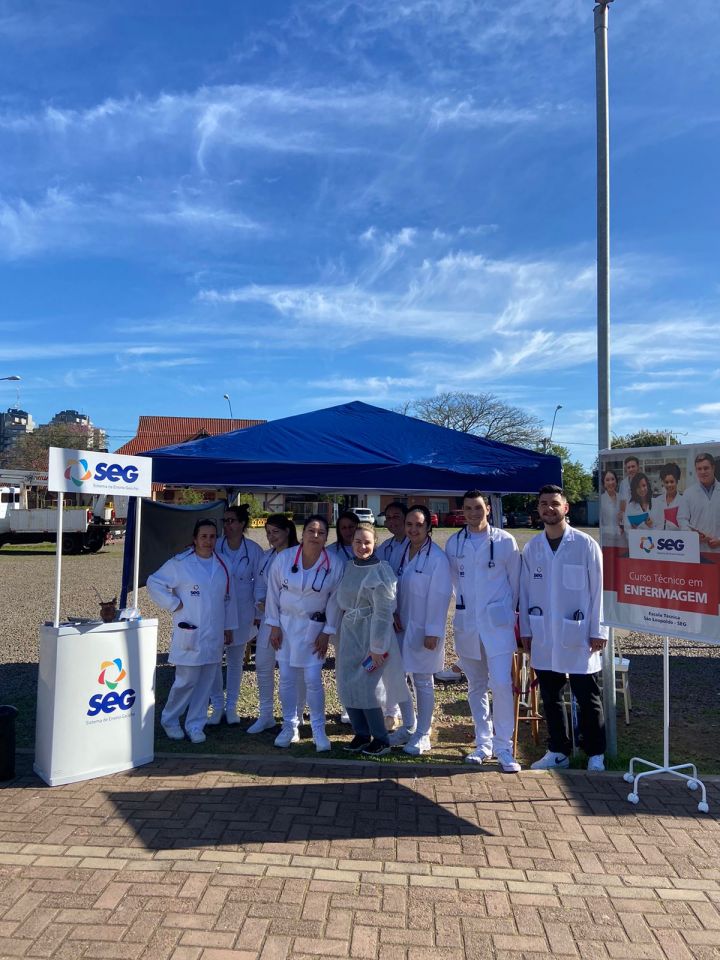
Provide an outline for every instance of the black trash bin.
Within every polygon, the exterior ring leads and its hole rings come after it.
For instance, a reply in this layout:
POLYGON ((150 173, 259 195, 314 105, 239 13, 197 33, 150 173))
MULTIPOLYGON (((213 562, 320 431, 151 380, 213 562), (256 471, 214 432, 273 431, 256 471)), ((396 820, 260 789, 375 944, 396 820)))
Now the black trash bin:
POLYGON ((18 712, 16 707, 8 705, 0 705, 0 782, 15 778, 15 722, 18 712))

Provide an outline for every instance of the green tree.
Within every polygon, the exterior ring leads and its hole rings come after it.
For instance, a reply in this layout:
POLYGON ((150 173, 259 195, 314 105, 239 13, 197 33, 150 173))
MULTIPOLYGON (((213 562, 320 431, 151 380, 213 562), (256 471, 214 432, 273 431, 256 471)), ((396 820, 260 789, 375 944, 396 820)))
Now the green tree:
POLYGON ((447 428, 478 435, 484 438, 525 447, 533 447, 542 437, 542 422, 521 408, 510 405, 491 393, 476 394, 461 392, 446 392, 435 396, 408 401, 397 411, 447 428))
POLYGON ((238 505, 246 504, 248 507, 251 519, 255 519, 263 516, 265 513, 259 500, 251 493, 246 492, 239 494, 236 501, 238 505))
POLYGON ((558 444, 551 444, 548 453, 560 457, 563 471, 563 488, 570 504, 584 500, 593 493, 593 475, 585 469, 579 461, 570 459, 570 454, 567 448, 558 444))
POLYGON ((200 491, 190 488, 183 488, 178 495, 176 502, 183 505, 195 505, 203 502, 203 496, 200 491))
POLYGON ((616 449, 660 446, 679 445, 679 440, 668 430, 659 430, 653 431, 644 429, 625 435, 614 435, 611 442, 611 447, 616 449))
POLYGON ((87 449, 88 432, 78 424, 49 424, 38 427, 34 432, 22 435, 15 445, 3 458, 3 466, 13 469, 25 469, 37 471, 48 471, 48 448, 53 447, 72 449, 87 449))

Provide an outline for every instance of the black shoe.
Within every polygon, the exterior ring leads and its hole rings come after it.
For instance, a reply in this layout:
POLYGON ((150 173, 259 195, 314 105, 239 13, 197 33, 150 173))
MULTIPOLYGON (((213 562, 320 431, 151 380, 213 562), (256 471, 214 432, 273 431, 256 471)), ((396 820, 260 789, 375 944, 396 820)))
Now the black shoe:
POLYGON ((387 741, 373 739, 369 744, 362 749, 362 754, 373 757, 378 757, 387 754, 391 751, 391 747, 387 741))
POLYGON ((343 746, 343 749, 347 752, 358 753, 365 747, 371 744, 371 737, 356 735, 353 740, 343 746))

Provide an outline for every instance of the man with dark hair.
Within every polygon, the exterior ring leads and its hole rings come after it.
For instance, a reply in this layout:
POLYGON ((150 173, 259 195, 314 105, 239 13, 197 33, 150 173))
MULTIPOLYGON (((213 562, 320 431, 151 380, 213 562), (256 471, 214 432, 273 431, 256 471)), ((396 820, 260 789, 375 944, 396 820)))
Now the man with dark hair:
POLYGON ((515 635, 515 611, 517 607, 521 560, 516 541, 509 533, 489 525, 487 501, 479 490, 468 490, 463 498, 464 527, 447 540, 446 552, 450 565, 456 604, 454 622, 455 649, 468 682, 468 699, 476 731, 476 749, 466 757, 466 762, 481 763, 494 755, 505 773, 519 772, 520 766, 513 755, 514 703, 512 684, 512 660, 517 646, 515 635), (491 721, 488 695, 490 688, 493 700, 491 721))
POLYGON ((625 474, 620 483, 618 494, 619 499, 618 524, 623 530, 625 519, 625 512, 627 505, 631 498, 630 486, 633 478, 640 470, 640 464, 637 456, 631 455, 626 458, 624 463, 625 474))
POLYGON ((716 479, 716 467, 715 458, 709 452, 701 452, 695 458, 694 464, 696 483, 689 485, 681 499, 678 514, 678 524, 680 528, 694 530, 699 534, 701 552, 715 552, 720 550, 720 486, 716 479))
POLYGON ((549 735, 548 750, 542 759, 532 764, 532 769, 560 769, 568 766, 571 743, 564 726, 563 692, 568 680, 580 710, 580 744, 588 755, 588 771, 604 770, 605 733, 602 699, 599 685, 602 651, 607 641, 608 629, 602 625, 602 555, 598 544, 589 536, 572 528, 567 522, 568 503, 562 488, 548 484, 539 491, 538 511, 545 531, 530 540, 523 550, 520 583, 520 626, 521 638, 538 678, 549 735))

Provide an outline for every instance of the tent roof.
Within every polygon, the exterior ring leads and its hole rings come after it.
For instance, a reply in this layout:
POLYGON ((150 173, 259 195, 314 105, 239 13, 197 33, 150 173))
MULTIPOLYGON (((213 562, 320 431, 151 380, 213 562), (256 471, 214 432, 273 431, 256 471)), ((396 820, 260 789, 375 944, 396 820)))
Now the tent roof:
POLYGON ((208 438, 147 452, 153 459, 153 481, 162 483, 308 491, 431 493, 459 494, 472 487, 495 493, 536 492, 544 483, 561 483, 560 459, 452 430, 356 401, 208 438))

